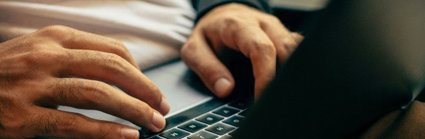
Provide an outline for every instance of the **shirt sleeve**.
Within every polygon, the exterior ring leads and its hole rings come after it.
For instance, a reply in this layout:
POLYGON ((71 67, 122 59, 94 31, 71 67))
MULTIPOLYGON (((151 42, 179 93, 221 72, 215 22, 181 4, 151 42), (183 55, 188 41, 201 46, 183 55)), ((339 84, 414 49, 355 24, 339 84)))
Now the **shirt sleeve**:
POLYGON ((197 16, 195 20, 195 23, 198 23, 197 22, 200 18, 211 10, 220 5, 230 3, 242 3, 260 10, 264 12, 271 13, 271 10, 267 0, 192 0, 192 4, 194 8, 197 12, 197 16))

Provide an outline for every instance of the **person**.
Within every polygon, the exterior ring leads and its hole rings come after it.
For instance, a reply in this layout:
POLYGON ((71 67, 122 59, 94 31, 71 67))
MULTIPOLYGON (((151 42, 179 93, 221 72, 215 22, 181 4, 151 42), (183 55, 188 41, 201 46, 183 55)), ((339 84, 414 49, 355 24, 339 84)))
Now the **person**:
MULTIPOLYGON (((115 39, 60 25, 52 25, 40 29, 35 32, 19 36, 0 43, 0 138, 29 138, 37 136, 72 138, 117 138, 134 139, 139 138, 139 133, 135 128, 110 122, 91 119, 82 115, 73 113, 56 110, 58 105, 64 105, 78 108, 99 110, 125 119, 156 132, 160 131, 165 125, 164 115, 168 112, 170 108, 160 91, 149 79, 140 72, 139 66, 123 43, 115 39), (115 85, 127 93, 123 93, 110 85, 115 85)), ((261 91, 274 77, 277 61, 284 63, 303 38, 300 34, 289 31, 277 18, 268 13, 269 9, 266 1, 260 0, 219 0, 215 1, 201 0, 194 0, 193 5, 197 12, 196 24, 191 34, 181 49, 181 57, 193 71, 197 73, 208 88, 219 97, 227 97, 234 88, 235 82, 229 70, 216 56, 224 50, 235 50, 249 58, 252 63, 255 80, 255 92, 257 98, 261 91)))

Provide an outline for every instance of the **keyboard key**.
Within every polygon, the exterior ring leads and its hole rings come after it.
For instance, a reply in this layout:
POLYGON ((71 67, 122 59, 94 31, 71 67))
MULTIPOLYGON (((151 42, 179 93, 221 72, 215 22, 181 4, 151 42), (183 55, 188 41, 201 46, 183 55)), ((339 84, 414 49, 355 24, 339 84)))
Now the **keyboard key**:
POLYGON ((186 132, 179 129, 174 128, 174 129, 169 130, 166 132, 161 133, 160 136, 164 137, 168 139, 180 139, 185 137, 189 135, 190 134, 186 132))
POLYGON ((233 132, 227 133, 231 136, 235 136, 234 135, 236 132, 236 130, 231 131, 233 132))
POLYGON ((228 117, 240 111, 233 108, 228 107, 224 107, 222 108, 221 108, 213 112, 213 113, 226 117, 228 117))
POLYGON ((236 108, 241 109, 246 109, 248 107, 248 103, 244 101, 236 101, 229 104, 229 105, 236 108))
POLYGON ((245 110, 240 113, 239 114, 239 115, 244 116, 246 117, 248 113, 248 110, 245 110))
POLYGON ((225 136, 222 136, 218 139, 231 139, 231 136, 227 135, 223 135, 225 136))
POLYGON ((235 115, 235 116, 232 117, 224 121, 223 122, 227 124, 232 125, 236 127, 239 127, 240 122, 244 119, 243 117, 235 115))
POLYGON ((222 123, 218 123, 214 125, 206 129, 206 130, 219 135, 223 135, 235 129, 235 128, 228 125, 226 125, 222 123))
POLYGON ((197 120, 199 121, 210 125, 215 123, 223 119, 224 119, 224 118, 211 114, 207 114, 201 117, 196 119, 197 120))
POLYGON ((216 139, 218 136, 211 133, 205 132, 206 131, 201 131, 197 133, 196 133, 191 136, 188 137, 188 139, 216 139))
POLYGON ((203 128, 207 127, 208 126, 199 122, 193 121, 191 121, 187 123, 178 127, 181 129, 183 129, 192 133, 194 133, 203 128))

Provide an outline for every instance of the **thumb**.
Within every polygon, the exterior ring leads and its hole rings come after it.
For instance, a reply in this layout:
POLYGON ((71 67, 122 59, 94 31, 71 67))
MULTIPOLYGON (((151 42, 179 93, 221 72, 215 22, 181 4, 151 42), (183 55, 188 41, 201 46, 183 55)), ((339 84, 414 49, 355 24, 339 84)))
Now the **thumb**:
POLYGON ((201 79, 204 83, 216 96, 221 97, 225 97, 230 94, 234 87, 234 80, 229 70, 220 62, 206 42, 205 38, 199 33, 194 33, 184 45, 181 50, 182 58, 185 62, 201 79))

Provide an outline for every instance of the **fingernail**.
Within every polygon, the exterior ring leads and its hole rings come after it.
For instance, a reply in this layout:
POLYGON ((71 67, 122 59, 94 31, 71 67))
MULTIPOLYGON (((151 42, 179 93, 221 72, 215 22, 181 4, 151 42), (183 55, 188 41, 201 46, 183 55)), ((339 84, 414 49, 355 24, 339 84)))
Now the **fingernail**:
POLYGON ((164 114, 167 114, 170 109, 170 106, 167 102, 165 98, 166 97, 162 97, 161 103, 160 106, 160 110, 159 110, 162 114, 166 115, 164 114))
POLYGON ((153 120, 153 124, 156 128, 161 129, 165 126, 165 118, 160 114, 156 112, 154 112, 152 122, 153 120))
POLYGON ((215 83, 214 88, 216 92, 217 93, 221 95, 225 93, 226 93, 226 92, 229 88, 230 86, 231 88, 231 82, 228 80, 224 78, 222 78, 218 79, 215 83))
POLYGON ((123 137, 126 139, 137 139, 139 138, 139 134, 138 130, 129 128, 122 128, 121 131, 122 138, 123 137))

